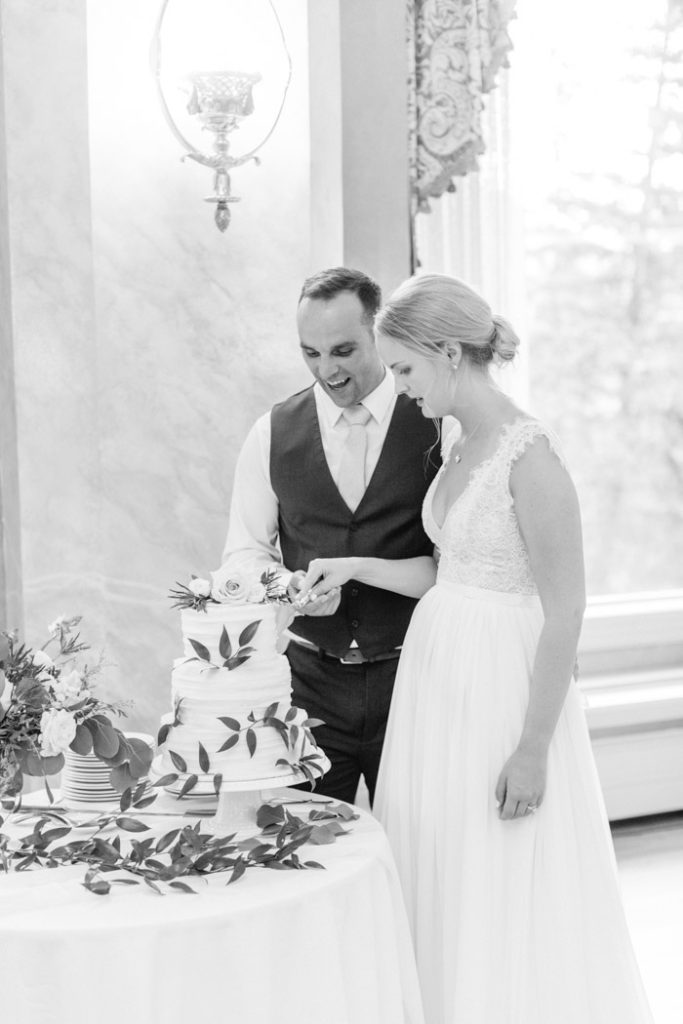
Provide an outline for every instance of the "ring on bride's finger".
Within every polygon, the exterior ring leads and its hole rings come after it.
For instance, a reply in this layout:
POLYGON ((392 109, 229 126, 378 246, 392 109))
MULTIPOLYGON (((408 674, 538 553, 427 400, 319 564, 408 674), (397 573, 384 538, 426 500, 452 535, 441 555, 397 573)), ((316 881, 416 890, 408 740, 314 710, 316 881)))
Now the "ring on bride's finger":
POLYGON ((538 808, 538 804, 528 804, 525 813, 532 813, 536 812, 538 808))

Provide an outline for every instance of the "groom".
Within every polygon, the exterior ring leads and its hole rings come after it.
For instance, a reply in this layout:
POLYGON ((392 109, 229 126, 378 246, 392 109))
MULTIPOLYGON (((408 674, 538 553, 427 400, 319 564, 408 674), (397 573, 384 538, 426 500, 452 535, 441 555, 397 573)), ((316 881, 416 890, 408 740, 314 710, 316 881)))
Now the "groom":
MULTIPOLYGON (((317 557, 371 556, 393 559, 431 554, 433 548, 421 524, 421 503, 439 464, 438 456, 428 454, 436 439, 435 427, 411 400, 394 394, 393 379, 379 358, 373 335, 373 319, 382 301, 379 286, 362 272, 336 267, 306 279, 300 295, 297 318, 301 351, 316 383, 279 404, 256 422, 246 439, 237 462, 224 560, 236 556, 263 563, 282 562, 293 574, 289 593, 298 590, 310 560, 317 557)), ((351 580, 336 597, 306 605, 291 626, 287 654, 292 670, 293 702, 324 722, 315 735, 333 764, 316 791, 353 803, 361 774, 373 797, 400 648, 416 601, 351 580)))

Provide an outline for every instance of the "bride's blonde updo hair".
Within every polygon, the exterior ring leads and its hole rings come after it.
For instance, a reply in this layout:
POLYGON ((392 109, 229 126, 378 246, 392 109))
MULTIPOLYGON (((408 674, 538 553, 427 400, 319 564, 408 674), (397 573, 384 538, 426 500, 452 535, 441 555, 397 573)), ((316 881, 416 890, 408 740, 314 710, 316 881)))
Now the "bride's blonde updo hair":
POLYGON ((410 278, 401 285, 378 312, 374 325, 376 331, 423 355, 434 358, 441 356, 448 359, 453 342, 459 343, 464 357, 473 365, 484 366, 495 360, 499 364, 512 360, 519 345, 519 338, 507 320, 493 313, 486 301, 462 281, 445 275, 431 274, 410 278))

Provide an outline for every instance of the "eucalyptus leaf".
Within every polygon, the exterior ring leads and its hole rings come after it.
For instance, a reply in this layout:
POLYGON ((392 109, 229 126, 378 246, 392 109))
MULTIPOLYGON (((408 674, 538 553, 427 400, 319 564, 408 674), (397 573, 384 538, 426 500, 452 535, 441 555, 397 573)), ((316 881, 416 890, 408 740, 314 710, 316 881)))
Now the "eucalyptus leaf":
POLYGON ((170 773, 163 776, 151 784, 154 788, 167 786, 177 781, 179 777, 178 774, 170 773))
POLYGON ((218 797, 221 791, 222 785, 223 777, 221 773, 216 773, 213 777, 213 787, 215 792, 218 797))
POLYGON ((257 737, 254 729, 250 727, 247 731, 246 734, 247 745, 249 750, 250 757, 253 757, 256 750, 257 744, 257 737))
POLYGON ((116 825, 126 831, 138 833, 149 830, 149 826, 139 820, 126 816, 120 816, 116 818, 116 825))
POLYGON ((198 744, 198 760, 201 771, 205 774, 208 774, 210 770, 210 761, 209 756, 203 744, 199 741, 198 744))
POLYGON ((209 649, 201 643, 191 638, 187 638, 190 644, 199 658, 204 661, 210 663, 211 659, 209 649))
POLYGON ((240 634, 239 639, 239 646, 242 647, 250 643, 250 642, 254 637, 260 626, 262 620, 256 620, 245 627, 240 634))
POLYGON ((217 719, 224 724, 230 729, 239 732, 241 726, 239 721, 231 717, 220 717, 217 719))
POLYGON ((228 738, 219 749, 217 752, 218 753, 226 751, 230 749, 238 743, 240 737, 239 733, 235 733, 228 738))
POLYGON ((185 781, 178 795, 179 797, 183 797, 193 789, 197 786, 198 779, 197 775, 191 773, 185 781))
POLYGON ((244 861, 240 859, 237 862, 234 867, 230 878, 229 879, 227 884, 230 884, 236 881, 243 876, 246 870, 246 865, 244 861))
POLYGON ((175 752, 176 751, 169 750, 168 753, 171 760, 173 764, 179 772, 183 773, 187 773, 187 764, 183 757, 175 752))
POLYGON ((232 646, 226 627, 223 626, 219 642, 219 653, 224 660, 230 659, 233 653, 232 646))
POLYGON ((92 751, 93 745, 93 738, 91 733, 85 725, 82 723, 77 726, 75 735, 69 749, 82 756, 86 756, 92 751))
POLYGON ((163 723, 158 731, 157 740, 157 747, 161 747, 166 741, 171 731, 172 727, 171 723, 163 723))

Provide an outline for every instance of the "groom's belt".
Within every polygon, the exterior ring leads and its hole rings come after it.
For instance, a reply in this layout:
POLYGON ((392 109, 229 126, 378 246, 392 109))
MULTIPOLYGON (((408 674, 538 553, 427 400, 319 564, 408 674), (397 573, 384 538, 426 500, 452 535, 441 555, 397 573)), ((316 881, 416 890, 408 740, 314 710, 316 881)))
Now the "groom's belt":
POLYGON ((379 662, 398 658, 402 652, 400 647, 368 657, 362 654, 360 648, 356 647, 349 648, 343 655, 339 656, 330 653, 296 634, 289 632, 289 637, 297 644, 316 653, 319 658, 326 659, 343 664, 355 664, 379 662))

